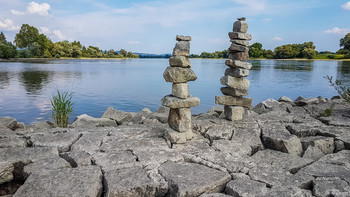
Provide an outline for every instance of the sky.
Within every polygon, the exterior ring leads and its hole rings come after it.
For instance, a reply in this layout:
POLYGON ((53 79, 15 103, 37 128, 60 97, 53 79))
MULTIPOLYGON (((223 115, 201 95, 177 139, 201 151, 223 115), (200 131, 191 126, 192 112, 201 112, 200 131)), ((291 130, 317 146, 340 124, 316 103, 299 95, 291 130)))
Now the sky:
POLYGON ((191 47, 191 53, 198 54, 204 51, 211 52, 227 49, 230 45, 228 34, 237 18, 246 17, 249 27, 248 31, 253 37, 251 44, 258 42, 262 44, 263 48, 272 50, 276 47, 281 45, 313 41, 318 51, 329 51, 336 52, 339 48, 339 40, 350 32, 350 1, 346 0, 157 0, 40 0, 0 0, 0 29, 6 36, 8 41, 13 41, 22 24, 28 24, 37 28, 54 42, 65 40, 72 41, 77 40, 86 46, 97 46, 104 50, 114 49, 118 50, 123 48, 128 51, 160 54, 171 53, 176 41, 176 35, 187 35, 192 36, 191 47))

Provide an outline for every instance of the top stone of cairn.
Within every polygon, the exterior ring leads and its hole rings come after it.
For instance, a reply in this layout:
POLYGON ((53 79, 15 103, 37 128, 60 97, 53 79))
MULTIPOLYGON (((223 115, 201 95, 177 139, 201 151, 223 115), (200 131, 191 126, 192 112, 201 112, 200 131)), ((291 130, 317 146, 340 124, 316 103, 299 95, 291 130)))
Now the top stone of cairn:
POLYGON ((246 21, 246 18, 243 17, 241 18, 236 19, 239 20, 235 22, 233 26, 233 32, 235 32, 246 33, 248 29, 248 25, 246 21))
POLYGON ((177 35, 176 38, 177 41, 191 41, 191 36, 189 36, 177 35))

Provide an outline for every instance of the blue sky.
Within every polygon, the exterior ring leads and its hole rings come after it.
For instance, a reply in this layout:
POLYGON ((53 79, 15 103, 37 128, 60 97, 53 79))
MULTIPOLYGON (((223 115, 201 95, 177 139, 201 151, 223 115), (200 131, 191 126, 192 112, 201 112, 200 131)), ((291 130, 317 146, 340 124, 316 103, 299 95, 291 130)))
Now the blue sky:
POLYGON ((232 23, 239 17, 245 16, 249 25, 248 33, 252 34, 253 39, 250 43, 258 42, 262 43, 264 48, 273 50, 277 46, 292 43, 314 42, 318 51, 330 50, 335 51, 339 49, 339 39, 350 31, 350 1, 346 0, 203 0, 108 0, 37 0, 33 1, 27 0, 0 0, 0 31, 4 32, 8 40, 13 41, 15 35, 22 24, 29 24, 36 27, 53 41, 68 40, 80 40, 84 46, 94 45, 104 49, 124 49, 135 52, 159 53, 171 53, 175 43, 175 35, 192 35, 191 48, 191 53, 211 52, 228 48, 230 44, 227 33, 232 30, 232 23))

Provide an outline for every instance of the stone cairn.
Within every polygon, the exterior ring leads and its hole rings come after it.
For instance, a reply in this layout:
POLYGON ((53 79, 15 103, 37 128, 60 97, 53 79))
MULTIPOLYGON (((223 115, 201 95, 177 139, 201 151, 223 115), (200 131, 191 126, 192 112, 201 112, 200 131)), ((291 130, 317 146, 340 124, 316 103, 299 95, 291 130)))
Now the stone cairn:
POLYGON ((189 94, 189 88, 187 82, 190 81, 195 81, 197 77, 194 72, 191 68, 191 63, 188 58, 190 55, 190 46, 191 36, 179 36, 179 34, 176 38, 177 42, 173 51, 173 56, 169 60, 170 66, 166 68, 165 72, 163 74, 165 81, 173 83, 172 86, 172 94, 164 97, 161 101, 163 106, 170 108, 168 119, 168 123, 170 127, 165 133, 164 137, 171 143, 183 143, 188 140, 192 139, 193 135, 191 125, 191 107, 199 105, 200 101, 199 97, 194 97, 189 94))
POLYGON ((252 36, 246 33, 248 29, 248 25, 244 17, 237 20, 233 26, 233 32, 228 33, 231 43, 232 43, 229 49, 229 59, 227 59, 225 63, 228 67, 225 72, 225 76, 220 79, 221 84, 227 86, 221 88, 221 92, 225 95, 215 97, 215 103, 220 105, 224 105, 224 113, 227 119, 232 121, 235 120, 242 120, 245 112, 245 108, 250 108, 252 103, 252 99, 242 97, 248 95, 248 89, 250 84, 249 80, 245 79, 249 74, 249 70, 253 65, 245 61, 249 58, 249 40, 251 40, 252 36))

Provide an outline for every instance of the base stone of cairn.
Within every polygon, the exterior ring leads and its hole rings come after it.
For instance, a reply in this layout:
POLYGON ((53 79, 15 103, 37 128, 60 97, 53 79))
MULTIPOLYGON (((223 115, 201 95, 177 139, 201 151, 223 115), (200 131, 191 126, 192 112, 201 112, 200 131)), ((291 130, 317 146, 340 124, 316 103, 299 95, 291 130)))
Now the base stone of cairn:
POLYGON ((164 138, 173 144, 178 143, 184 143, 188 140, 191 140, 193 137, 191 122, 191 108, 200 104, 200 98, 189 95, 189 88, 187 82, 196 80, 197 78, 194 72, 191 68, 191 63, 188 58, 190 55, 190 46, 191 36, 181 36, 177 35, 176 38, 177 42, 173 51, 173 56, 169 58, 169 62, 170 66, 166 68, 165 72, 163 74, 165 81, 173 83, 172 86, 172 94, 164 97, 161 101, 163 106, 170 108, 168 119, 169 128, 165 131, 164 138))
POLYGON ((248 25, 244 17, 238 19, 233 25, 233 32, 229 32, 228 35, 232 44, 230 46, 228 50, 229 52, 229 56, 225 63, 229 68, 226 69, 224 74, 225 76, 220 79, 221 84, 227 86, 221 88, 221 92, 225 95, 215 97, 215 103, 220 105, 224 105, 224 114, 228 120, 242 120, 245 113, 245 108, 250 108, 252 103, 252 99, 242 97, 248 95, 248 89, 250 84, 249 80, 245 79, 249 74, 249 71, 253 65, 245 61, 249 58, 249 42, 252 38, 251 35, 246 33, 248 29, 248 25))

